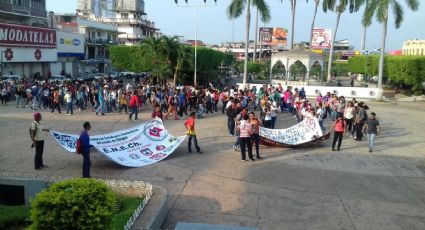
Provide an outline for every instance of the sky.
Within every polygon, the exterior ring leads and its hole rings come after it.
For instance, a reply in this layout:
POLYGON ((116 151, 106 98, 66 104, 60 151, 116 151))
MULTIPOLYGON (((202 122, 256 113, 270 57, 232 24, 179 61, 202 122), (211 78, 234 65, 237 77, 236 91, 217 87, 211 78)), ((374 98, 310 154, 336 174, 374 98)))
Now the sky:
MULTIPOLYGON (((217 0, 216 6, 213 0, 206 0, 213 6, 205 7, 199 7, 198 24, 198 39, 208 44, 215 44, 219 45, 223 42, 243 41, 245 32, 245 14, 233 21, 228 18, 226 10, 232 0, 217 0)), ((154 21, 156 26, 163 34, 183 36, 185 40, 195 39, 196 17, 196 8, 190 7, 178 7, 173 0, 145 0, 145 9, 148 19, 154 21)), ((404 40, 411 39, 425 39, 425 30, 421 23, 425 23, 425 1, 420 0, 419 10, 412 12, 405 7, 404 21, 398 30, 394 25, 394 19, 391 14, 389 19, 386 50, 401 50, 404 40)), ((337 33, 336 40, 347 39, 356 49, 360 49, 362 34, 361 20, 364 9, 362 8, 359 12, 351 14, 347 11, 342 15, 337 33)), ((297 5, 295 25, 295 42, 308 41, 314 8, 313 1, 300 0, 297 5)), ((260 22, 259 26, 287 28, 290 36, 291 19, 290 0, 285 0, 267 0, 271 11, 271 20, 266 24, 260 22)), ((366 50, 372 50, 380 47, 382 27, 374 18, 372 25, 367 29, 366 50)), ((47 10, 59 13, 74 13, 77 6, 77 0, 47 0, 47 10)), ((325 14, 320 5, 316 22, 316 27, 334 29, 336 22, 336 13, 330 12, 325 14)), ((254 38, 254 29, 255 11, 253 9, 251 26, 250 39, 254 38)), ((198 5, 203 4, 203 0, 189 0, 189 4, 198 5)), ((180 6, 185 6, 184 0, 179 0, 180 6)))

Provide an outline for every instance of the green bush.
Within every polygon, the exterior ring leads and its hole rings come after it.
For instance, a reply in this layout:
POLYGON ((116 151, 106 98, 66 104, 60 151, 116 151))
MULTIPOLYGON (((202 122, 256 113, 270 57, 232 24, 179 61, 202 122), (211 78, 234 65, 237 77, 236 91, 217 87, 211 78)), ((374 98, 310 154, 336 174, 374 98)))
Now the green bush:
POLYGON ((36 196, 32 203, 31 216, 32 224, 30 228, 35 230, 42 229, 108 229, 111 223, 112 216, 115 210, 116 198, 113 192, 108 188, 106 184, 90 179, 72 179, 53 184, 36 196))

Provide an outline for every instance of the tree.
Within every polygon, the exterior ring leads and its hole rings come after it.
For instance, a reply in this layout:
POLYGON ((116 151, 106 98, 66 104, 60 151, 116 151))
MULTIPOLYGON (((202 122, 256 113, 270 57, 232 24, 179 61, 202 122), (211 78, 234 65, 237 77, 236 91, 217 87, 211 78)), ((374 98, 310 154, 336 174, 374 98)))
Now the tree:
MULTIPOLYGON (((378 88, 382 90, 382 82, 384 70, 384 59, 387 32, 388 16, 390 8, 391 7, 395 20, 395 25, 397 29, 400 27, 402 22, 404 18, 404 13, 403 8, 400 2, 402 0, 384 0, 386 1, 378 0, 369 0, 369 4, 366 9, 364 13, 362 23, 364 26, 368 26, 371 24, 373 16, 375 15, 378 22, 382 24, 381 46, 379 63, 378 82, 378 88)), ((403 0, 406 4, 412 11, 416 11, 419 6, 419 0, 403 0)), ((381 98, 377 98, 380 100, 381 98)))
POLYGON ((350 14, 351 13, 358 11, 359 7, 360 7, 364 0, 324 0, 323 3, 323 8, 324 12, 327 12, 328 10, 337 12, 337 17, 335 29, 333 35, 328 63, 327 81, 330 82, 331 80, 331 72, 332 68, 333 56, 334 46, 340 20, 341 14, 345 12, 347 8, 348 5, 349 7, 350 14))
POLYGON ((311 61, 312 47, 312 43, 313 35, 315 24, 317 13, 320 2, 320 0, 314 0, 315 6, 314 14, 311 26, 310 34, 310 38, 309 43, 310 41, 309 48, 309 58, 307 70, 307 78, 309 78, 311 66, 311 61))
POLYGON ((180 45, 177 51, 177 61, 174 73, 173 84, 176 87, 177 77, 179 73, 182 69, 185 64, 189 65, 192 69, 193 65, 193 61, 192 63, 193 58, 193 54, 191 49, 188 46, 184 45, 180 45))
POLYGON ((248 59, 249 37, 250 24, 251 16, 250 9, 251 5, 256 6, 259 11, 260 17, 263 22, 268 22, 270 19, 270 10, 268 4, 263 0, 232 0, 232 1, 227 10, 228 15, 230 19, 238 18, 242 15, 244 10, 246 10, 246 22, 245 45, 245 58, 244 67, 243 84, 243 88, 245 88, 247 79, 248 69, 248 59))

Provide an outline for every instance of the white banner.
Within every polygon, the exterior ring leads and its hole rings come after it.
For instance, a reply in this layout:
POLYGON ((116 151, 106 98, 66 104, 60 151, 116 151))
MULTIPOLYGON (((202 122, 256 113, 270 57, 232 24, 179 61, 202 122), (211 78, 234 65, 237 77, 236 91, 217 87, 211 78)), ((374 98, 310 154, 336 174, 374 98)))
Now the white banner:
MULTIPOLYGON (((104 135, 90 136, 90 144, 94 146, 98 151, 113 161, 121 165, 131 167, 140 167, 158 162, 169 156, 184 140, 186 136, 175 137, 169 134, 165 128, 161 120, 155 119, 142 124, 136 127, 123 130, 104 135)), ((54 138, 63 148, 69 152, 76 153, 76 142, 79 136, 52 131, 51 133, 54 138)))
POLYGON ((271 129, 260 127, 260 137, 267 140, 264 141, 271 144, 275 143, 279 145, 290 146, 297 146, 312 142, 319 139, 324 136, 319 124, 317 118, 306 118, 301 122, 289 128, 285 129, 271 129))

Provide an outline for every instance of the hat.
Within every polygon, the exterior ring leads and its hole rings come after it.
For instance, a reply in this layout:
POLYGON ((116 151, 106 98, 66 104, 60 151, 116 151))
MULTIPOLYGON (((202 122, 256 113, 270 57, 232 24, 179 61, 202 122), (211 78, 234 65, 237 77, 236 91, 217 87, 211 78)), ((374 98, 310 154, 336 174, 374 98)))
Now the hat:
POLYGON ((33 115, 35 120, 36 119, 40 117, 41 117, 41 113, 40 112, 35 112, 33 115))

